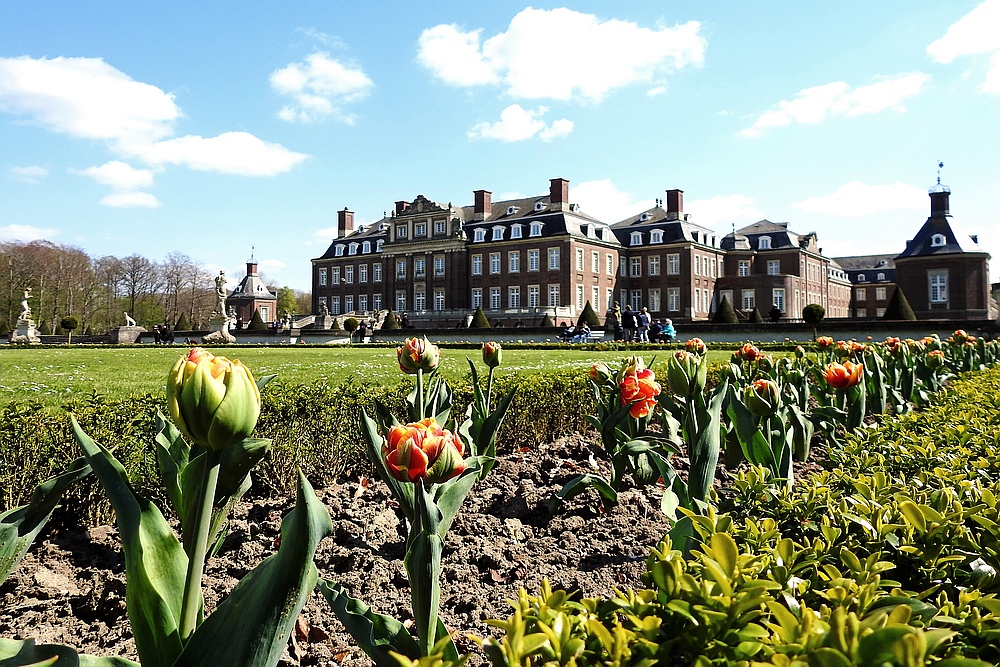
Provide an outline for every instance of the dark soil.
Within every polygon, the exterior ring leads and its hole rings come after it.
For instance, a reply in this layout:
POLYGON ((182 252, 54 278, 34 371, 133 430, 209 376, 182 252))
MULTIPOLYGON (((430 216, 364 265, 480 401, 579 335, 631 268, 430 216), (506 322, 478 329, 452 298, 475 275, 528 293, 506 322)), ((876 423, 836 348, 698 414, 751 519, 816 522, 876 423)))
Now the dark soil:
MULTIPOLYGON (((658 510, 660 488, 623 491, 618 508, 604 514, 596 492, 588 491, 567 503, 552 517, 546 509, 547 500, 571 477, 594 468, 607 471, 606 462, 594 459, 601 447, 591 436, 577 436, 503 456, 489 478, 475 486, 455 521, 445 543, 441 608, 443 622, 465 634, 483 636, 492 632, 485 620, 507 617, 520 587, 536 594, 543 579, 584 596, 609 596, 617 588, 638 587, 648 549, 663 537, 670 525, 658 510)), ((51 528, 0 589, 0 637, 64 644, 86 653, 137 658, 125 607, 124 564, 115 526, 51 528)), ((321 575, 339 582, 377 611, 407 622, 410 618, 410 593, 402 564, 404 537, 387 488, 379 481, 361 477, 317 491, 333 517, 334 535, 321 543, 315 559, 321 575)), ((240 504, 235 513, 231 532, 218 556, 208 562, 205 580, 207 612, 232 590, 239 578, 275 551, 281 517, 291 509, 292 498, 264 498, 240 504)), ((323 597, 315 591, 302 614, 282 665, 349 665, 370 663, 336 619, 323 597)), ((482 662, 477 646, 463 635, 459 649, 475 653, 474 662, 482 662)))

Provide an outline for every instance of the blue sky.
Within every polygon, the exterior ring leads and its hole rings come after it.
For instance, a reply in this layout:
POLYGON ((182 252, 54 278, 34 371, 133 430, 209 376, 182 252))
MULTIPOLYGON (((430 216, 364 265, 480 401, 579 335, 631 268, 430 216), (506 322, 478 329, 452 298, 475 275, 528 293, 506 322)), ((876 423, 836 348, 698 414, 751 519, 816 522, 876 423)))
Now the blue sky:
POLYGON ((898 253, 929 214, 928 187, 934 184, 940 159, 955 221, 997 258, 1000 248, 995 202, 1000 199, 1000 1, 762 2, 575 2, 571 4, 358 2, 48 2, 6 1, 0 26, 0 239, 45 239, 82 248, 92 256, 141 254, 158 261, 175 250, 235 277, 253 248, 270 281, 309 290, 309 260, 326 250, 339 208, 355 210, 357 223, 375 221, 397 201, 421 194, 438 201, 470 204, 473 189, 488 188, 496 199, 547 193, 549 178, 569 178, 573 202, 611 223, 641 210, 672 188, 682 188, 691 219, 723 232, 762 218, 789 222, 796 232, 816 231, 826 255, 898 253))

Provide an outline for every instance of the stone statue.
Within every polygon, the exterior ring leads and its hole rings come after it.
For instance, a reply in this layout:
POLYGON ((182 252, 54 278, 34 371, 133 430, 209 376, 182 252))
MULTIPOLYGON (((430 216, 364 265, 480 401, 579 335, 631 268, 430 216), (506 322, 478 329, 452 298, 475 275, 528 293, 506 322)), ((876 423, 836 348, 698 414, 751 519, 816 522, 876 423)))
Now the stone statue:
POLYGON ((24 289, 23 295, 20 303, 21 311, 19 318, 21 320, 27 320, 31 319, 31 309, 28 303, 31 291, 31 287, 29 286, 24 289))
POLYGON ((322 316, 329 316, 330 314, 325 298, 322 298, 319 303, 319 314, 322 316))
POLYGON ((125 311, 125 326, 132 327, 138 326, 137 325, 136 321, 125 311))
POLYGON ((216 290, 216 304, 213 313, 222 315, 226 313, 225 303, 227 294, 226 291, 226 278, 224 270, 220 270, 219 275, 215 278, 216 290))

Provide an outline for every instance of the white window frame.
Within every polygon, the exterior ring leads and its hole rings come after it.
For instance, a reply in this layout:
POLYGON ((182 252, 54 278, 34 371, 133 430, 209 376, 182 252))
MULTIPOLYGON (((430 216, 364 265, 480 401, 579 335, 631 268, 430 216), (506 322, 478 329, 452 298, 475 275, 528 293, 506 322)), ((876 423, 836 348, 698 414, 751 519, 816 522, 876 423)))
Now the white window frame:
POLYGON ((549 270, 559 270, 561 258, 560 257, 560 248, 556 247, 552 247, 548 249, 548 264, 549 270))
POLYGON ((576 271, 584 271, 585 257, 585 251, 581 248, 576 248, 576 271))
POLYGON ((650 244, 661 244, 663 241, 663 231, 659 229, 655 229, 650 232, 650 244))
POLYGON ((538 237, 542 236, 543 223, 539 222, 530 222, 530 228, 529 233, 530 237, 538 237))
POLYGON ((482 275, 483 262, 483 258, 482 254, 473 254, 472 257, 472 275, 482 275))
POLYGON ((767 236, 761 236, 758 240, 758 250, 767 250, 772 249, 771 237, 767 236))
POLYGON ((359 283, 364 284, 368 283, 368 264, 360 264, 359 267, 359 283))
POLYGON ((490 275, 496 275, 501 273, 501 252, 492 252, 489 254, 490 270, 490 275))
POLYGON ((426 258, 414 258, 414 278, 424 278, 426 275, 426 258))
POLYGON ((660 255, 649 255, 647 261, 647 276, 660 276, 660 255))
POLYGON ((767 260, 767 275, 775 276, 780 275, 780 260, 773 259, 775 260, 767 260))
POLYGON ((547 292, 548 296, 547 302, 549 307, 560 307, 560 284, 549 284, 547 292))
POLYGON ((642 244, 642 232, 632 232, 630 235, 630 246, 638 246, 642 244))
POLYGON ((540 250, 536 249, 528 249, 528 272, 536 272, 540 270, 540 250))
POLYGON ((667 310, 670 312, 680 312, 680 287, 669 287, 667 290, 667 310))
POLYGON ((520 273, 520 251, 508 251, 508 273, 520 273))
POLYGON ((481 242, 485 241, 485 230, 481 228, 476 228, 474 231, 474 242, 481 242))
POLYGON ((504 239, 504 226, 494 226, 492 229, 492 233, 491 240, 496 241, 504 239))
POLYGON ((327 269, 325 268, 320 268, 318 272, 318 284, 321 286, 326 286, 328 278, 327 269))
POLYGON ((738 267, 738 277, 745 277, 750 275, 750 260, 739 260, 738 267))
POLYGON ((523 224, 515 224, 511 226, 511 234, 510 239, 518 239, 522 238, 522 232, 523 224))
POLYGON ((680 255, 677 253, 671 253, 666 255, 666 269, 667 275, 680 275, 680 255))
POLYGON ((661 292, 660 288, 649 288, 647 291, 647 306, 650 311, 656 313, 660 312, 660 296, 661 292))
POLYGON ((419 288, 414 290, 414 310, 419 311, 423 311, 427 310, 426 305, 426 292, 423 288, 419 288))
POLYGON ((947 304, 949 301, 948 269, 933 269, 928 271, 928 296, 930 304, 947 304))
POLYGON ((445 289, 441 288, 434 288, 434 295, 433 310, 440 311, 445 309, 445 289))
POLYGON ((783 313, 786 311, 786 296, 784 288, 772 288, 772 304, 777 306, 783 313))
POLYGON ((538 308, 540 305, 540 285, 528 285, 528 308, 538 308))
POLYGON ((629 273, 630 277, 641 277, 642 273, 642 257, 631 257, 630 260, 630 266, 629 273))
POLYGON ((434 257, 434 275, 437 277, 441 277, 445 276, 445 257, 434 257))
POLYGON ((490 310, 498 310, 502 307, 501 296, 501 291, 500 287, 490 287, 490 310))
POLYGON ((592 273, 596 274, 600 274, 600 252, 595 250, 591 252, 592 258, 592 273))
POLYGON ((885 287, 876 287, 875 292, 876 297, 876 301, 885 301, 887 294, 885 287))
POLYGON ((741 289, 741 302, 743 311, 751 311, 756 307, 755 298, 755 289, 741 289))
POLYGON ((380 262, 372 264, 372 277, 374 283, 378 283, 382 282, 382 264, 380 262))
POLYGON ((472 288, 471 301, 472 308, 478 308, 482 307, 483 303, 483 289, 480 287, 472 288))
POLYGON ((508 308, 513 309, 520 309, 520 287, 516 285, 508 286, 508 308))

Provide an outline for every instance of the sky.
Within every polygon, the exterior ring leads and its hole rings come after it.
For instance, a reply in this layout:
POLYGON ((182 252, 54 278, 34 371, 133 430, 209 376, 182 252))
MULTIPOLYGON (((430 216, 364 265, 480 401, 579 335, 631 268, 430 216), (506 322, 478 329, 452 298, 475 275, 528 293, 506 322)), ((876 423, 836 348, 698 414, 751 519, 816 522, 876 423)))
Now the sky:
POLYGON ((378 220, 398 201, 417 197, 469 206, 475 189, 491 190, 494 200, 547 194, 550 178, 569 178, 571 200, 598 219, 613 223, 646 209, 668 189, 681 188, 692 220, 722 233, 765 218, 817 235, 828 256, 901 252, 929 214, 928 188, 939 178, 952 189, 951 210, 957 228, 979 236, 982 248, 1000 258, 1000 38, 1000 1, 865 0, 830 3, 653 1, 552 3, 327 1, 169 3, 4 0, 0 28, 0 240, 45 240, 81 248, 93 257, 139 254, 158 261, 181 251, 212 270, 225 269, 233 285, 252 253, 270 283, 310 290, 310 260, 323 254, 334 236, 338 209, 354 210, 356 225, 378 220))

